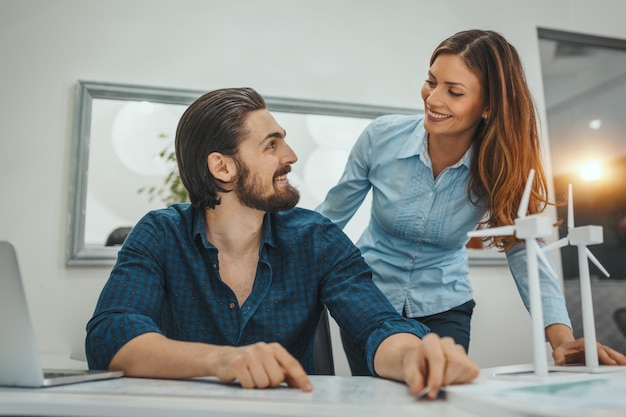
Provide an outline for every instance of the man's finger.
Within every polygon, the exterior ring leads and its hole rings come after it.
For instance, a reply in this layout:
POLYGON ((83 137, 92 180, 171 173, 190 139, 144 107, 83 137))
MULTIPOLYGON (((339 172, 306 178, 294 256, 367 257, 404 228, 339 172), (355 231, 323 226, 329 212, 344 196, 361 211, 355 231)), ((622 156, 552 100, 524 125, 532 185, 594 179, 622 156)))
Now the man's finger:
POLYGON ((479 367, 468 358, 463 347, 450 340, 450 343, 443 343, 444 351, 446 358, 446 373, 444 377, 444 386, 448 386, 454 384, 470 382, 477 377, 480 371, 479 367))
POLYGON ((446 364, 446 359, 442 345, 442 339, 440 339, 438 335, 431 333, 423 337, 423 351, 426 363, 427 374, 426 378, 427 384, 431 389, 428 394, 428 397, 433 399, 437 397, 439 391, 443 383, 446 364))
POLYGON ((277 344, 276 360, 283 370, 285 380, 290 387, 299 388, 303 391, 308 392, 312 391, 313 387, 308 376, 299 362, 281 346, 277 344))
POLYGON ((426 387, 425 376, 427 372, 427 366, 425 361, 423 355, 418 355, 418 349, 409 354, 405 357, 403 366, 405 370, 405 382, 408 386, 411 395, 418 397, 425 395, 429 390, 424 391, 426 387))
POLYGON ((278 355, 288 354, 287 351, 278 344, 271 343, 269 344, 262 343, 254 346, 254 352, 258 361, 253 362, 258 365, 251 369, 252 376, 254 380, 256 387, 260 388, 275 387, 285 381, 285 372, 282 366, 277 359, 278 355))
POLYGON ((236 378, 241 386, 241 387, 247 389, 256 388, 253 377, 252 376, 248 369, 247 369, 239 371, 236 378))

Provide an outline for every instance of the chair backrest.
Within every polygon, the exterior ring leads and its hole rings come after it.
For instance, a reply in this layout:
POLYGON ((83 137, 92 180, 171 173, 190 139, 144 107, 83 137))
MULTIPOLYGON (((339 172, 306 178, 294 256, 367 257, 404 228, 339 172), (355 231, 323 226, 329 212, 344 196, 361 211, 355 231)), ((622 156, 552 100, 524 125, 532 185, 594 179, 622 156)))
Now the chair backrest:
POLYGON ((621 333, 626 337, 626 307, 620 307, 614 311, 613 316, 614 321, 621 333))
POLYGON ((335 375, 334 364, 332 349, 328 312, 324 306, 314 339, 314 349, 313 353, 314 357, 314 362, 315 374, 320 375, 335 375))
POLYGON ((127 236, 131 232, 132 227, 128 226, 129 227, 119 227, 113 230, 109 235, 105 244, 105 246, 121 246, 127 236))

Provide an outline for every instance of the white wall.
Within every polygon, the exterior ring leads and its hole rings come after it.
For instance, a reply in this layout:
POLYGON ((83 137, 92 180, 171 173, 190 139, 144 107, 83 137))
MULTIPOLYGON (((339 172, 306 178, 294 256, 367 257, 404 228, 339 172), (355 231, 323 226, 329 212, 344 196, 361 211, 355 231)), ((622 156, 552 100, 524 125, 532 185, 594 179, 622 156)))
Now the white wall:
MULTIPOLYGON (((625 38, 626 30, 622 20, 626 7, 621 0, 527 0, 523 1, 411 0, 348 0, 266 1, 117 0, 0 0, 0 196, 0 239, 12 241, 17 248, 41 351, 64 354, 81 347, 85 323, 91 314, 99 292, 108 275, 108 268, 64 267, 74 85, 78 79, 207 90, 228 86, 252 86, 266 95, 420 108, 419 88, 425 76, 429 54, 439 41, 459 30, 477 27, 500 31, 517 47, 525 62, 528 78, 542 115, 544 111, 536 26, 625 38)), ((471 353, 481 366, 530 361, 528 322, 507 267, 471 268, 478 304, 471 353)))

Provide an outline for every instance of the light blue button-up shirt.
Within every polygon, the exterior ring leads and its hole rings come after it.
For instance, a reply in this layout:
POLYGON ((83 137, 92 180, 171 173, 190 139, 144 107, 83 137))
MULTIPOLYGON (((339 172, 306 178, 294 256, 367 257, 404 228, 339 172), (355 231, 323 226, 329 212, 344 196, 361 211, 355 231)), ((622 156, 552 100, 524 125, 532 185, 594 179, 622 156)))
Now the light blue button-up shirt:
MULTIPOLYGON (((434 179, 422 116, 388 115, 374 120, 363 132, 352 149, 344 172, 337 185, 333 187, 317 210, 343 228, 361 205, 368 192, 372 188, 372 206, 369 224, 356 244, 373 271, 373 279, 398 311, 410 317, 422 317, 446 311, 472 299, 472 288, 468 278, 469 272, 468 254, 465 245, 468 241, 467 232, 475 229, 487 209, 470 204, 467 194, 471 148, 456 164, 445 169, 434 179)), ((571 325, 557 276, 540 262, 540 272, 545 326, 556 323, 571 325)), ((527 310, 529 305, 525 247, 519 245, 507 252, 507 261, 527 310)))

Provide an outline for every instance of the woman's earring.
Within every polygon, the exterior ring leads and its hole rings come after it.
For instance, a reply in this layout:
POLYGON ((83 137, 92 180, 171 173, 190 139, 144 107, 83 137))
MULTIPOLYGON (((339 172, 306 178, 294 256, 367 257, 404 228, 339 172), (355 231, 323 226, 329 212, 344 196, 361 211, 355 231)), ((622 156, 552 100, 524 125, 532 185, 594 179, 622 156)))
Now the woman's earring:
POLYGON ((485 123, 487 121, 488 117, 489 116, 485 114, 485 115, 482 116, 482 117, 485 123))

